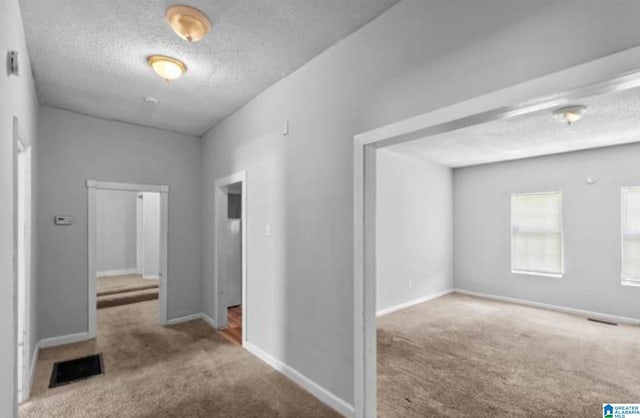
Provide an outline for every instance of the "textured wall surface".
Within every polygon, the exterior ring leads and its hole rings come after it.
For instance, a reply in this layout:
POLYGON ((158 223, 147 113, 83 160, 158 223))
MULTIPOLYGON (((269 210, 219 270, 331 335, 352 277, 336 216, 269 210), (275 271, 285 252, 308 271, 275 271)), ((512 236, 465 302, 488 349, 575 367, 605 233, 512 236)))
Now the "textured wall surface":
POLYGON ((96 190, 96 230, 97 234, 96 241, 96 268, 98 272, 114 270, 131 270, 136 268, 136 192, 109 190, 96 190))
POLYGON ((452 169, 400 155, 382 149, 377 151, 376 166, 376 281, 377 311, 387 309, 453 288, 453 208, 452 169))
POLYGON ((201 244, 200 155, 200 138, 122 123, 107 121, 44 106, 39 111, 39 124, 42 148, 38 168, 38 179, 41 186, 37 217, 39 230, 38 241, 40 278, 39 293, 41 297, 38 319, 41 338, 52 337, 87 331, 87 179, 169 186, 168 265, 168 277, 167 290, 169 319, 201 311, 201 287, 200 248, 201 244), (55 214, 67 214, 74 216, 74 225, 66 227, 55 226, 52 221, 55 214))
POLYGON ((640 288, 621 285, 621 187, 640 185, 637 156, 640 152, 640 143, 593 150, 459 169, 454 169, 455 244, 454 286, 467 290, 640 319, 640 288), (565 274, 561 279, 511 273, 510 250, 510 197, 512 193, 544 192, 554 190, 563 191, 564 248, 565 274), (586 184, 585 179, 592 176, 599 180, 593 185, 586 184))
MULTIPOLYGON (((14 164, 13 117, 19 118, 19 135, 24 144, 32 147, 32 170, 36 166, 35 162, 38 158, 37 143, 37 122, 38 102, 22 25, 22 19, 17 0, 2 0, 0 4, 0 50, 2 63, 0 73, 0 244, 0 339, 0 416, 7 417, 15 416, 16 410, 16 335, 16 324, 14 298, 14 268, 13 264, 14 244, 14 164), (19 51, 20 76, 7 75, 5 64, 6 54, 10 50, 19 51)), ((29 328, 31 343, 27 350, 30 358, 36 343, 37 329, 37 309, 36 288, 38 273, 36 267, 37 254, 32 251, 30 318, 29 328)), ((32 194, 37 194, 36 176, 32 175, 32 194)), ((32 221, 32 243, 35 239, 36 227, 32 221)), ((32 200, 32 208, 35 214, 36 196, 32 200)))
MULTIPOLYGON (((204 223, 214 218, 213 180, 246 169, 248 178, 248 316, 250 341, 349 403, 353 401, 353 322, 346 318, 353 318, 353 228, 352 151, 354 134, 496 90, 529 79, 640 44, 638 21, 640 2, 556 1, 519 2, 496 0, 479 2, 457 1, 408 1, 403 1, 256 97, 205 135, 202 154, 204 174, 204 223), (281 136, 282 121, 290 120, 290 135, 281 136), (272 236, 264 236, 266 222, 272 225, 272 236)), ((212 271, 213 233, 209 228, 204 232, 203 259, 204 263, 203 308, 211 316, 214 312, 212 271)))

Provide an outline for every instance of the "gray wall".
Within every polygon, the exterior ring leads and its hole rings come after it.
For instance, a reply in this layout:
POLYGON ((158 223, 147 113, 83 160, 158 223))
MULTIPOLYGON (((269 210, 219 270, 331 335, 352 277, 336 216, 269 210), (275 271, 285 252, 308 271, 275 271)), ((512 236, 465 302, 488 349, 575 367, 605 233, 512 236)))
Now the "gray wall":
POLYGON ((142 250, 143 264, 143 278, 159 278, 161 267, 160 253, 161 247, 161 220, 160 193, 152 192, 144 192, 143 196, 143 246, 142 250))
POLYGON ((99 277, 101 272, 107 272, 115 270, 135 270, 136 266, 136 192, 109 190, 97 190, 96 195, 96 221, 97 227, 96 232, 96 267, 99 277))
MULTIPOLYGON (((395 6, 352 35, 332 47, 240 108, 203 136, 203 224, 210 225, 214 210, 213 180, 241 170, 248 170, 248 333, 249 341, 351 404, 353 398, 353 321, 353 267, 352 142, 355 134, 583 62, 640 44, 638 25, 640 2, 583 0, 519 2, 509 0, 467 1, 405 1, 395 6), (290 119, 290 135, 282 136, 280 132, 284 119, 290 119), (264 236, 265 223, 272 223, 272 236, 264 236)), ((202 302, 205 313, 214 315, 213 262, 213 230, 204 229, 202 302)))
POLYGON ((377 311, 390 308, 453 288, 453 207, 452 172, 450 168, 414 159, 384 150, 378 150, 376 161, 376 278, 377 311))
POLYGON ((200 164, 200 140, 196 137, 122 123, 102 120, 48 107, 40 107, 39 126, 41 150, 38 165, 38 180, 41 188, 37 214, 40 282, 39 326, 41 338, 58 336, 87 331, 87 196, 86 179, 149 184, 169 184, 168 267, 168 319, 200 312, 201 263, 200 256, 201 235, 200 164), (54 226, 52 219, 55 214, 68 214, 74 216, 74 224, 69 227, 54 226))
MULTIPOLYGON (((15 371, 16 359, 16 323, 14 299, 14 268, 13 264, 14 242, 14 210, 13 117, 17 116, 20 121, 20 132, 23 143, 32 146, 32 170, 36 165, 38 152, 36 148, 38 103, 22 25, 22 20, 17 0, 1 0, 0 5, 0 55, 1 59, 0 74, 0 273, 0 380, 0 416, 7 417, 16 415, 15 403, 16 399, 15 371), (8 76, 5 69, 6 55, 9 50, 19 51, 20 67, 20 76, 8 76)), ((32 250, 31 283, 30 329, 31 345, 28 349, 31 354, 35 346, 37 333, 37 312, 36 285, 38 274, 36 267, 36 252, 32 250)), ((32 217, 35 212, 37 186, 36 175, 32 173, 32 217)), ((34 242, 36 227, 32 221, 32 242, 34 242)))
POLYGON ((587 151, 458 169, 454 169, 455 273, 455 286, 462 289, 640 319, 640 287, 621 286, 621 231, 621 187, 640 185, 640 172, 638 162, 640 143, 587 151), (510 272, 510 197, 511 193, 563 190, 564 213, 565 277, 557 278, 515 274, 510 272), (587 185, 584 179, 594 175, 599 181, 594 185, 587 185))

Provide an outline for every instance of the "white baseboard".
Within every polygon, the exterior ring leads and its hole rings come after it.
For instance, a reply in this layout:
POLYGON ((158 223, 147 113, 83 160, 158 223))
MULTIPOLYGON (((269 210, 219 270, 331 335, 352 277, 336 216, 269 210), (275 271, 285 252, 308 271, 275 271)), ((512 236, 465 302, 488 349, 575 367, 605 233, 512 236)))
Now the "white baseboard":
POLYGON ((65 335, 56 337, 52 337, 43 339, 38 343, 40 348, 45 348, 69 344, 93 339, 90 336, 89 332, 81 332, 79 333, 65 335))
POLYGON ((133 268, 129 269, 109 270, 97 271, 95 276, 100 277, 105 277, 120 276, 124 275, 137 274, 137 270, 136 268, 133 268))
POLYGON ((309 392, 321 401, 346 417, 354 417, 354 407, 328 390, 316 383, 295 369, 287 365, 264 351, 252 343, 245 341, 244 348, 276 370, 309 392))
POLYGON ((432 300, 446 295, 454 292, 454 289, 448 289, 443 291, 432 294, 419 298, 388 308, 382 309, 376 312, 376 316, 379 317, 404 309, 408 308, 412 306, 432 300))
POLYGON ((203 313, 199 313, 197 314, 193 314, 180 317, 171 319, 167 321, 167 325, 173 325, 186 322, 192 321, 197 319, 201 319, 208 323, 212 328, 217 329, 216 325, 214 320, 207 315, 203 313))
POLYGON ((521 299, 478 292, 455 288, 454 291, 461 294, 487 299, 510 303, 549 310, 564 313, 610 322, 634 325, 640 325, 640 319, 625 317, 585 310, 537 302, 521 299))
POLYGON ((188 315, 168 320, 167 323, 169 325, 173 325, 186 322, 192 321, 201 318, 201 314, 190 314, 192 315, 188 315))
POLYGON ((201 313, 200 316, 200 318, 209 324, 212 328, 217 329, 217 325, 215 320, 206 314, 205 313, 201 313))
POLYGON ((154 279, 159 280, 160 276, 158 275, 143 275, 143 279, 154 279))

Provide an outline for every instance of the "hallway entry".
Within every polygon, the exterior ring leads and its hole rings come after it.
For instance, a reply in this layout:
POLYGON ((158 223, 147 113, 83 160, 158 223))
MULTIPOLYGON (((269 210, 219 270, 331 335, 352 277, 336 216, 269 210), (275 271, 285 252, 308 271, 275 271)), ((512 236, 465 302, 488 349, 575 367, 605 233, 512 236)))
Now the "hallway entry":
POLYGON ((216 301, 217 323, 222 334, 229 339, 239 344, 243 344, 246 339, 246 243, 246 226, 246 177, 244 172, 216 182, 216 258, 216 301))
POLYGON ((163 186, 102 182, 90 180, 87 182, 89 203, 89 331, 91 339, 97 337, 96 310, 150 301, 156 306, 158 321, 162 325, 166 324, 167 221, 168 187, 163 186))

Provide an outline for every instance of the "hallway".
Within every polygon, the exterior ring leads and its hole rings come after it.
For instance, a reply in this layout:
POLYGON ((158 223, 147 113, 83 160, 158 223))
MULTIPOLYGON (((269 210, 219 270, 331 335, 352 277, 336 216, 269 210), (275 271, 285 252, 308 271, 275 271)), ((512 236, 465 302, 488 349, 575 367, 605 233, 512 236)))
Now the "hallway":
POLYGON ((31 399, 20 407, 20 417, 208 417, 216 416, 273 417, 331 417, 339 415, 282 375, 240 347, 220 335, 201 319, 167 327, 159 326, 156 321, 156 302, 148 301, 128 305, 98 310, 99 332, 97 340, 40 350, 31 399), (54 362, 85 356, 103 352, 105 371, 104 375, 48 390, 49 379, 54 362), (212 411, 219 411, 215 416, 212 411))

